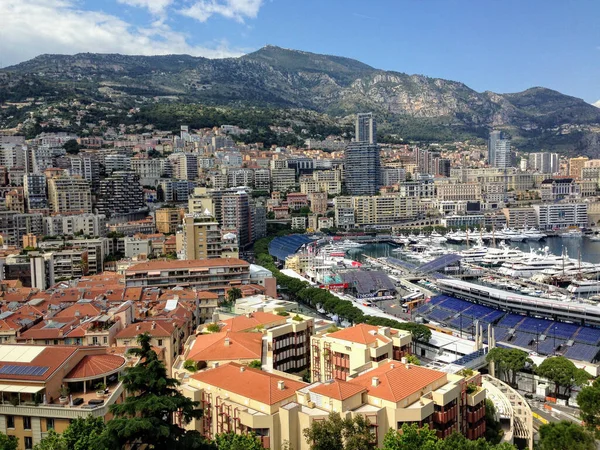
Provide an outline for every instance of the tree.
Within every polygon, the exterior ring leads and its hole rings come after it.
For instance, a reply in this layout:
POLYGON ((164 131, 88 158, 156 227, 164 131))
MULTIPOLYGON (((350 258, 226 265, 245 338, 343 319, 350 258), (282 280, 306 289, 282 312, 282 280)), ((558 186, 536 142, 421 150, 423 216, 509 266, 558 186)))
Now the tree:
POLYGON ((250 362, 248 366, 249 368, 260 369, 258 370, 262 369, 262 364, 260 360, 254 360, 250 362))
POLYGON ((235 304, 236 300, 240 298, 242 298, 243 294, 240 288, 232 288, 228 290, 227 295, 228 302, 232 304, 235 304))
POLYGON ((572 361, 562 356, 548 357, 537 369, 536 372, 539 376, 543 377, 554 383, 555 387, 554 391, 557 398, 559 396, 561 386, 565 389, 564 395, 568 398, 574 385, 580 386, 586 383, 590 376, 583 370, 576 367, 572 361))
POLYGON ((369 420, 359 415, 353 418, 342 419, 338 413, 331 412, 327 420, 314 421, 309 428, 303 429, 303 434, 311 450, 371 450, 377 448, 370 430, 370 425, 369 420))
POLYGON ((583 388, 579 393, 577 397, 577 403, 580 409, 581 418, 588 429, 593 430, 598 435, 598 430, 600 426, 600 378, 597 378, 592 385, 583 387, 583 388))
POLYGON ((99 438, 105 430, 106 426, 102 418, 89 415, 85 418, 78 418, 72 421, 65 431, 62 433, 61 437, 65 442, 67 449, 86 450, 90 450, 95 449, 99 438))
POLYGON ((420 360, 414 355, 412 354, 408 355, 407 356, 407 363, 409 363, 415 365, 420 366, 421 364, 420 360))
POLYGON ((78 142, 74 139, 70 139, 63 144, 63 148, 65 149, 67 153, 72 154, 78 154, 81 148, 81 147, 78 142))
POLYGON ((539 435, 538 450, 595 450, 596 448, 594 437, 581 426, 572 422, 566 421, 563 421, 542 425, 539 430, 539 435))
POLYGON ((383 447, 384 450, 435 450, 438 439, 435 431, 431 430, 426 426, 420 428, 415 424, 410 425, 406 424, 403 424, 400 431, 391 428, 386 434, 384 438, 383 447))
POLYGON ((529 365, 533 365, 533 363, 526 352, 518 349, 495 347, 489 351, 486 357, 486 361, 495 363, 495 368, 500 377, 515 387, 516 384, 516 377, 518 372, 523 370, 529 365))
POLYGON ((0 433, 0 449, 7 450, 17 450, 18 446, 18 440, 17 438, 13 436, 9 436, 1 432, 0 433))
POLYGON ((503 433, 502 428, 500 422, 496 420, 496 409, 495 405, 492 400, 486 398, 485 403, 485 419, 486 427, 485 436, 485 440, 493 444, 498 444, 502 437, 503 433))
POLYGON ((49 430, 47 435, 37 444, 34 446, 34 450, 69 450, 69 449, 63 436, 60 435, 53 430, 49 430))
POLYGON ((228 433, 224 433, 216 435, 216 444, 218 450, 265 450, 259 438, 254 433, 248 434, 237 434, 233 432, 228 433))
POLYGON ((220 326, 216 323, 209 323, 206 328, 208 332, 213 333, 220 332, 220 326))
POLYGON ((151 347, 149 334, 145 333, 138 337, 139 348, 129 349, 129 353, 140 358, 139 363, 125 370, 122 380, 123 386, 130 395, 121 403, 111 405, 110 410, 114 417, 107 424, 102 441, 106 448, 140 447, 145 445, 150 449, 197 449, 206 448, 205 441, 197 431, 185 431, 181 426, 188 423, 193 419, 199 419, 203 412, 198 408, 199 402, 191 400, 178 391, 179 382, 168 376, 167 370, 151 347))

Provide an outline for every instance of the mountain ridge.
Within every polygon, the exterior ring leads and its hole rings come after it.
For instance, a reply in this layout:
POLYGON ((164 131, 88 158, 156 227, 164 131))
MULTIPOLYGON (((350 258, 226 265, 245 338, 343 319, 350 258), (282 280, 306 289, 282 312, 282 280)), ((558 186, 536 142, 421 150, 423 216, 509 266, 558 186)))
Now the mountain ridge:
MULTIPOLYGON (((582 135, 595 131, 600 120, 600 109, 581 100, 544 87, 533 87, 520 92, 500 94, 489 91, 478 92, 461 82, 415 74, 382 70, 350 58, 294 50, 268 45, 254 52, 235 58, 211 59, 186 55, 166 55, 146 56, 87 53, 72 55, 46 54, 0 70, 0 99, 20 100, 6 86, 31 83, 43 89, 64 92, 56 95, 85 95, 113 102, 124 102, 134 99, 165 99, 211 105, 254 106, 307 109, 342 117, 369 109, 382 117, 382 130, 401 134, 414 127, 436 129, 465 131, 482 137, 493 128, 504 129, 515 137, 515 141, 527 148, 565 146, 576 150, 582 135), (566 139, 555 130, 562 127, 574 135, 566 139)), ((592 152, 600 151, 585 144, 583 149, 592 152)), ((21 88, 29 94, 36 89, 21 88)))

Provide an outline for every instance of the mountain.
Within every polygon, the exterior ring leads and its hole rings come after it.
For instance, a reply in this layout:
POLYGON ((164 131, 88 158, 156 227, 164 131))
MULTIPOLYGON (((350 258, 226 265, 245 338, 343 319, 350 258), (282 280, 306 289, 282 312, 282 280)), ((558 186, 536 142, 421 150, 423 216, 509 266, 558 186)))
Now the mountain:
POLYGON ((302 108, 341 117, 361 111, 374 111, 380 119, 382 132, 398 134, 402 137, 432 139, 442 136, 450 140, 456 135, 486 136, 491 128, 502 128, 511 134, 516 143, 525 149, 561 149, 593 153, 600 150, 581 143, 584 136, 597 131, 600 120, 600 109, 581 100, 549 89, 535 87, 519 93, 499 94, 487 91, 480 93, 459 82, 377 69, 352 59, 268 46, 239 58, 209 59, 184 55, 148 56, 128 56, 112 54, 42 55, 26 62, 0 70, 0 100, 20 101, 27 97, 40 96, 59 99, 68 96, 78 96, 117 103, 145 100, 154 101, 162 99, 216 105, 302 108))

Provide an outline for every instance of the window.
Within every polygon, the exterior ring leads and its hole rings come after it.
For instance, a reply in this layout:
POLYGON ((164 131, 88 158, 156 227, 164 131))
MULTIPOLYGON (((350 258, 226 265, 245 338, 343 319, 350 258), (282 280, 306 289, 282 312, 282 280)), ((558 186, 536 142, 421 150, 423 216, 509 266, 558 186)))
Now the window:
POLYGON ((23 419, 23 428, 27 430, 30 430, 31 428, 31 417, 27 416, 24 416, 23 419))
POLYGON ((162 339, 158 339, 158 346, 163 346, 163 341, 162 339))
POLYGON ((52 418, 47 418, 46 421, 46 426, 47 430, 55 429, 54 428, 54 419, 52 418))
POLYGON ((25 450, 26 449, 31 449, 33 448, 33 444, 32 437, 24 437, 25 450))
POLYGON ((15 428, 15 424, 14 417, 15 416, 10 415, 6 416, 6 420, 7 428, 10 428, 14 429, 15 428))
POLYGON ((108 343, 108 339, 105 335, 103 338, 103 343, 106 344, 108 343))

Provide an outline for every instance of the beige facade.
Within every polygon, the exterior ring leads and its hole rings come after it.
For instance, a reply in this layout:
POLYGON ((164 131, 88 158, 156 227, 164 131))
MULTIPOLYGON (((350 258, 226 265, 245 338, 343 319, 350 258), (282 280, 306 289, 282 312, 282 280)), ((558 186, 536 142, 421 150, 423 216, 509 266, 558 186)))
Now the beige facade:
POLYGON ((523 208, 503 208, 502 211, 506 218, 508 227, 514 228, 537 227, 538 225, 537 216, 534 208, 530 207, 525 207, 523 208))
POLYGON ((581 156, 583 157, 569 158, 569 176, 576 179, 580 179, 582 174, 582 168, 586 167, 586 163, 589 161, 589 157, 581 156))
POLYGON ((91 190, 88 182, 82 178, 70 177, 61 177, 57 178, 52 178, 48 180, 48 199, 51 210, 55 213, 65 213, 74 212, 91 213, 92 209, 91 190))
POLYGON ((179 225, 180 225, 183 214, 183 210, 178 208, 161 208, 155 211, 155 218, 156 228, 159 233, 170 234, 174 234, 177 230, 179 225))
POLYGON ((355 212, 355 221, 357 225, 365 225, 390 224, 414 217, 414 207, 417 202, 414 198, 407 198, 397 194, 390 194, 379 196, 365 196, 351 197, 351 204, 355 212))
POLYGON ((222 249, 221 240, 221 231, 218 223, 211 215, 199 214, 187 214, 183 220, 183 227, 181 232, 177 234, 177 251, 181 258, 187 260, 192 260, 210 258, 220 258, 222 249))
POLYGON ((437 185, 437 199, 441 201, 471 201, 481 200, 482 196, 482 187, 480 183, 456 183, 452 184, 441 184, 437 185))

